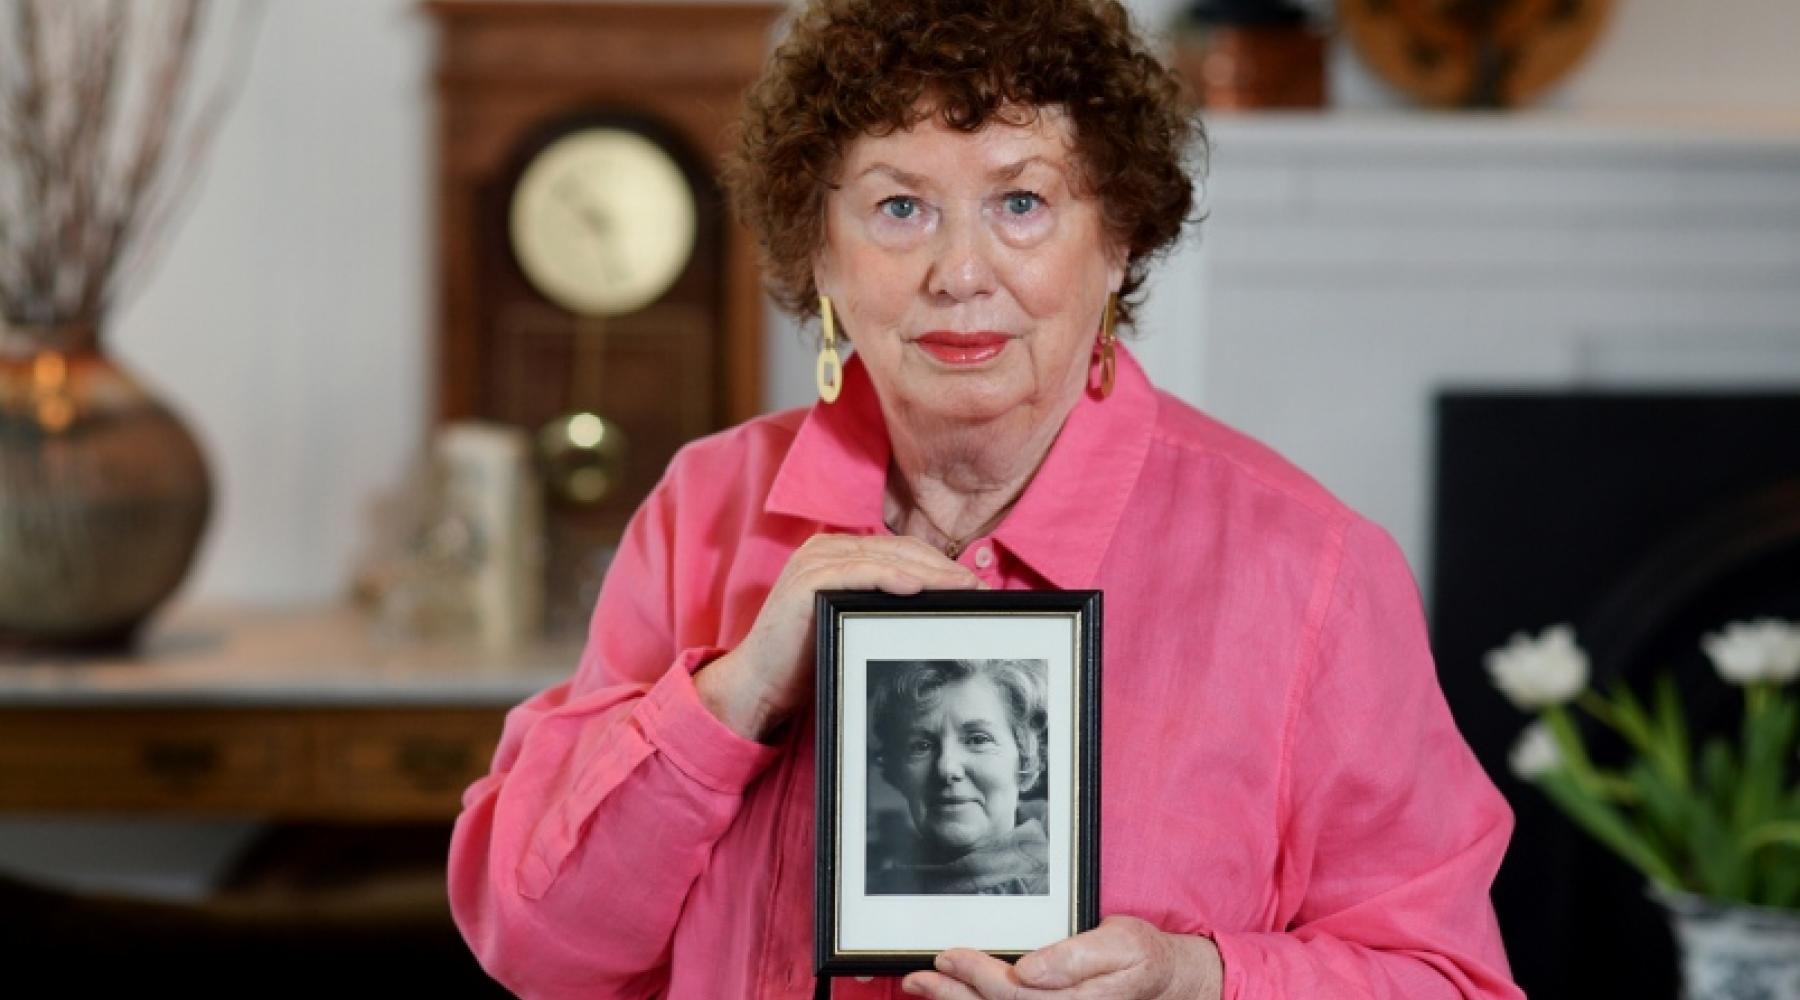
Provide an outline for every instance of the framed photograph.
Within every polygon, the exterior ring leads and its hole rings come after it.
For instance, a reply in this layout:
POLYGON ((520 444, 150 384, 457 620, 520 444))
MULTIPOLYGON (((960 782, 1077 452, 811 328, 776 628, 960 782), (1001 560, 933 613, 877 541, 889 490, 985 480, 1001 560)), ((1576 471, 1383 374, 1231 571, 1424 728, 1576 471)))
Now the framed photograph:
POLYGON ((1009 959, 1091 928, 1097 923, 1101 592, 943 591, 903 597, 867 592, 823 592, 817 596, 817 859, 815 875, 815 964, 818 975, 898 973, 929 967, 935 954, 949 947, 977 948, 1009 959))

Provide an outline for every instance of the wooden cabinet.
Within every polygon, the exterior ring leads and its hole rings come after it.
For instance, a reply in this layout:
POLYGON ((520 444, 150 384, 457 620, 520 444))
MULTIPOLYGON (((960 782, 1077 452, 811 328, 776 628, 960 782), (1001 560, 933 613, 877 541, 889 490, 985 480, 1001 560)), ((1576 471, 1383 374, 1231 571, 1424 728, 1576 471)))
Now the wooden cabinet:
POLYGON ((137 812, 179 814, 243 814, 305 820, 401 820, 447 818, 455 815, 463 788, 487 771, 504 717, 500 710, 366 710, 335 708, 156 710, 110 709, 0 710, 0 807, 12 810, 137 812))
POLYGON ((207 713, 12 709, 0 713, 0 801, 12 809, 67 810, 117 809, 131 811, 264 811, 288 798, 303 781, 304 734, 297 726, 267 726, 233 711, 207 713))
POLYGON ((310 772, 314 782, 311 800, 337 813, 354 816, 372 813, 403 816, 455 815, 462 791, 487 771, 500 734, 502 716, 491 712, 389 712, 339 713, 318 716, 310 772))
POLYGON ((152 639, 143 657, 106 662, 0 665, 0 811, 251 816, 288 820, 379 822, 448 819, 457 814, 462 791, 489 768, 508 707, 573 672, 579 649, 563 645, 491 654, 454 642, 411 644, 379 641, 353 612, 325 608, 320 611, 204 614, 183 616, 152 639))

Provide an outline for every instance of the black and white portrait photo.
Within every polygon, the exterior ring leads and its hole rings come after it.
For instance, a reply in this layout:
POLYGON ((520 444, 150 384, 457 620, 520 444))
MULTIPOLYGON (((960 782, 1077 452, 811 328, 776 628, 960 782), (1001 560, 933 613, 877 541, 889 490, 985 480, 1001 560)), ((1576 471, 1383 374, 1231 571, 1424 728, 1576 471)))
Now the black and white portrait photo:
POLYGON ((1098 920, 1100 593, 1093 591, 928 592, 915 595, 823 591, 817 596, 817 848, 815 886, 815 969, 830 976, 930 968, 934 954, 948 947, 970 947, 1011 958, 1092 927, 1098 920))
POLYGON ((1049 893, 1049 861, 1046 741, 1047 709, 1047 663, 1038 659, 868 660, 869 766, 867 892, 874 894, 1040 895, 1049 893))

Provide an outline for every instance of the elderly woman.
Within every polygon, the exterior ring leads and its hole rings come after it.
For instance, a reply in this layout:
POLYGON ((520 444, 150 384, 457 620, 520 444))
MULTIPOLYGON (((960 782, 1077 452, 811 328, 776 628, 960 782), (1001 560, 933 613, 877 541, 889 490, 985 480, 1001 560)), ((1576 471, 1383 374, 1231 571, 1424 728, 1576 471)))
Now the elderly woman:
POLYGON ((1436 684, 1415 584, 1392 539, 1268 449, 1155 389, 1117 338, 1155 254, 1178 237, 1192 200, 1183 154, 1194 137, 1173 83, 1110 0, 812 0, 749 96, 741 148, 728 176, 744 219, 761 234, 778 300, 821 321, 820 403, 753 421, 686 447, 626 530, 573 678, 511 712, 491 773, 468 790, 449 859, 452 910, 479 960, 500 981, 528 997, 867 998, 913 993, 942 998, 1516 997, 1487 893, 1511 829, 1511 815, 1458 734, 1436 684), (956 948, 904 980, 814 982, 811 972, 813 844, 812 608, 817 589, 1104 589, 1101 926, 1010 963, 956 948))
MULTIPOLYGON (((975 660, 907 661, 886 664, 872 684, 869 715, 882 778, 904 797, 912 831, 906 841, 871 846, 868 891, 874 894, 1046 894, 1049 890, 1048 847, 1042 812, 1020 801, 1042 778, 1046 718, 1046 666, 1040 660, 975 660)), ((884 830, 871 816, 870 830, 884 830)))

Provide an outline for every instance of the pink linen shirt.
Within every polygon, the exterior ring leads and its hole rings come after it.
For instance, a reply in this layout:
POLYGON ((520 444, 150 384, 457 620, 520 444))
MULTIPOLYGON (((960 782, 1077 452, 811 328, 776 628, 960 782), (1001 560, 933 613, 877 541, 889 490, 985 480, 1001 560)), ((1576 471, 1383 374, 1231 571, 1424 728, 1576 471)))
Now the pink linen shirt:
MULTIPOLYGON (((1278 997, 1516 998, 1488 893, 1511 831, 1512 815, 1456 731, 1436 681, 1416 586, 1392 538, 1265 447, 1153 388, 1129 354, 1121 351, 1115 392, 1104 401, 1083 395, 1012 513, 959 557, 994 588, 1104 589, 1101 913, 1135 915, 1168 932, 1210 935, 1223 955, 1225 1000, 1278 997)), ((852 359, 839 402, 760 418, 685 447, 631 523, 607 579, 574 677, 511 711, 490 773, 467 790, 448 860, 453 915, 488 972, 525 997, 669 997, 675 1000, 807 1000, 811 997, 814 727, 803 718, 771 746, 737 737, 698 702, 691 674, 742 640, 790 553, 816 532, 879 534, 890 444, 868 374, 852 359)), ((834 998, 901 997, 897 979, 836 980, 834 998)))

